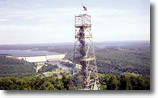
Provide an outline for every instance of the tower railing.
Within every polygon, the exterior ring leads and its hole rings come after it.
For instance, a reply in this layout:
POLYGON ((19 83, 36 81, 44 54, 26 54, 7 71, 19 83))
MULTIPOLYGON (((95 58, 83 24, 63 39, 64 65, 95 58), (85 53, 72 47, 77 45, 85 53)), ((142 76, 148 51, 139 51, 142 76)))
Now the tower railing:
POLYGON ((75 86, 79 86, 82 90, 99 90, 99 82, 97 70, 95 54, 92 38, 91 27, 91 16, 87 14, 81 14, 77 16, 75 16, 75 40, 74 47, 73 62, 77 65, 81 67, 77 67, 73 70, 75 70, 73 74, 73 84, 75 84, 75 86))

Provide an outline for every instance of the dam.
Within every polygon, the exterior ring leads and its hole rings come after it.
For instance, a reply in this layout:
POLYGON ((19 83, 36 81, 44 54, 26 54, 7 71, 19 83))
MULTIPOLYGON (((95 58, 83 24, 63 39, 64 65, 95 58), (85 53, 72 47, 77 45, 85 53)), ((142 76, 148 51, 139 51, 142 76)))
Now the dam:
POLYGON ((21 59, 25 60, 29 62, 40 63, 40 62, 43 63, 41 62, 53 61, 62 60, 65 56, 65 54, 57 54, 55 55, 47 55, 33 56, 24 56, 16 57, 17 59, 21 59))
POLYGON ((63 53, 52 52, 44 51, 40 51, 26 50, 0 50, 0 54, 6 54, 8 58, 9 57, 20 59, 26 60, 26 61, 34 63, 43 63, 49 61, 55 61, 62 60, 65 56, 65 54, 63 53))

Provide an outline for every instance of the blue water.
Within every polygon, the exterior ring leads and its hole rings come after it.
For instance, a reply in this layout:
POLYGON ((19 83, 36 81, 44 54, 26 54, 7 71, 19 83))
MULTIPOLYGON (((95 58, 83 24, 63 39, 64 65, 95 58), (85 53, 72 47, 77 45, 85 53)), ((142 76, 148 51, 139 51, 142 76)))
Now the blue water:
POLYGON ((0 50, 0 54, 6 54, 14 56, 34 56, 47 55, 53 55, 58 54, 60 53, 54 52, 43 51, 39 51, 25 50, 0 50))

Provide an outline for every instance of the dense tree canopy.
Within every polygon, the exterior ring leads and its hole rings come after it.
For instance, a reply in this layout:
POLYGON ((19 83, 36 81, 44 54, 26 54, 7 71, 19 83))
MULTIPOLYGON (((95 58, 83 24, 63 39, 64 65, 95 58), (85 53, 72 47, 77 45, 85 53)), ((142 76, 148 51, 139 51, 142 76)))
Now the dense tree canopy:
MULTIPOLYGON (((0 77, 0 89, 3 90, 70 90, 73 88, 72 83, 72 77, 70 76, 63 75, 62 78, 52 77, 39 77, 35 76, 31 77, 18 78, 12 77, 0 77)), ((150 79, 146 77, 142 76, 140 76, 129 74, 124 74, 120 76, 119 75, 109 74, 99 74, 100 86, 100 90, 150 90, 150 79)))
POLYGON ((17 76, 15 75, 24 76, 32 75, 36 73, 35 71, 34 64, 27 62, 23 60, 19 60, 14 58, 9 58, 5 56, 0 55, 0 76, 14 75, 17 76))

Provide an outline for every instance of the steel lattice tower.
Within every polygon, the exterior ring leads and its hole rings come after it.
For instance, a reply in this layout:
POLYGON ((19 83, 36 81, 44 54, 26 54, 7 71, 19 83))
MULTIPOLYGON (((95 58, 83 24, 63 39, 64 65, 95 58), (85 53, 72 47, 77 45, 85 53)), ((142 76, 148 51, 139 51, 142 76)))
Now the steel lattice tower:
POLYGON ((76 66, 73 72, 73 84, 76 88, 76 86, 80 87, 81 90, 99 90, 99 82, 97 69, 96 62, 95 53, 93 45, 91 29, 91 16, 87 14, 80 14, 82 15, 75 16, 75 40, 74 47, 73 62, 74 62, 76 66))

